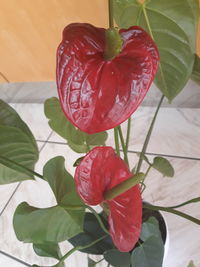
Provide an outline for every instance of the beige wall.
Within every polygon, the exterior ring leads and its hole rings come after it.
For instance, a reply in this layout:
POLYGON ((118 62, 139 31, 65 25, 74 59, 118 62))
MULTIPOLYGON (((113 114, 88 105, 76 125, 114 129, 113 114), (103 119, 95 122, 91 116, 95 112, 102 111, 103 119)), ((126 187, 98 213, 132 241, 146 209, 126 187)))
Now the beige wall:
MULTIPOLYGON (((55 80, 55 54, 56 48, 61 39, 61 34, 64 27, 71 22, 88 22, 100 26, 107 27, 108 19, 107 4, 107 0, 0 0, 0 70, 7 78, 10 82, 29 81, 40 81, 55 80)), ((200 53, 200 39, 198 45, 199 55, 200 53)), ((3 78, 0 76, 0 82, 4 82, 3 78)))
MULTIPOLYGON (((36 81, 55 80, 55 54, 56 48, 61 39, 61 34, 64 27, 71 22, 87 22, 101 26, 106 26, 107 22, 107 0, 0 0, 0 70, 11 82, 26 81, 36 81)), ((3 79, 0 76, 0 83, 3 79)))

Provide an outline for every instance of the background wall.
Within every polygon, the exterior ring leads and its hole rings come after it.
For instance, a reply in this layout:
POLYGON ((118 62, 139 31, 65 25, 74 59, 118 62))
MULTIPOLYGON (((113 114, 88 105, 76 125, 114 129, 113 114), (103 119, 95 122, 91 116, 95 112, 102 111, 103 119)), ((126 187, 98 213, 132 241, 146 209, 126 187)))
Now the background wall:
MULTIPOLYGON (((72 22, 88 22, 98 26, 107 27, 107 0, 0 0, 0 71, 7 77, 10 82, 29 81, 40 81, 55 80, 55 55, 56 49, 60 41, 63 28, 68 24, 72 22)), ((0 82, 4 82, 1 76, 0 78, 0 82)))
MULTIPOLYGON (((107 5, 107 0, 22 0, 0 0, 0 70, 10 82, 50 81, 55 79, 55 51, 61 39, 61 34, 64 27, 71 22, 88 22, 103 27, 107 27, 108 18, 107 5)), ((200 56, 200 40, 199 40, 198 47, 198 52, 200 56)), ((0 78, 0 83, 5 81, 1 76, 0 78)), ((200 39, 200 26, 199 28, 199 39, 200 39)))

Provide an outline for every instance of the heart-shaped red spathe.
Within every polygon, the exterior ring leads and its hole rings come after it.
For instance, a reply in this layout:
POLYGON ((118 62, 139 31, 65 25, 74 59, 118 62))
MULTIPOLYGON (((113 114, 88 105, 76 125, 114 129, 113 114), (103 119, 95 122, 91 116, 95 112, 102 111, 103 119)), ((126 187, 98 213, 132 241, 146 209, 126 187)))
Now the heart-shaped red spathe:
POLYGON ((121 29, 119 32, 123 41, 122 50, 113 60, 105 60, 104 56, 105 44, 105 29, 95 27, 89 24, 75 23, 67 26, 63 32, 63 39, 57 50, 57 84, 60 102, 63 110, 67 118, 77 127, 83 131, 90 134, 99 132, 113 128, 125 121, 137 108, 145 96, 153 80, 156 73, 159 61, 159 54, 156 45, 149 35, 141 28, 137 26, 130 27, 129 29, 121 29))
POLYGON ((133 249, 140 236, 142 220, 142 203, 139 185, 137 185, 111 200, 104 200, 104 193, 108 190, 123 182, 132 176, 132 174, 129 170, 125 162, 117 155, 112 147, 96 147, 87 154, 76 169, 75 175, 75 179, 77 191, 85 203, 89 205, 95 205, 105 203, 109 205, 110 214, 108 218, 110 234, 115 245, 120 251, 127 252, 133 249))

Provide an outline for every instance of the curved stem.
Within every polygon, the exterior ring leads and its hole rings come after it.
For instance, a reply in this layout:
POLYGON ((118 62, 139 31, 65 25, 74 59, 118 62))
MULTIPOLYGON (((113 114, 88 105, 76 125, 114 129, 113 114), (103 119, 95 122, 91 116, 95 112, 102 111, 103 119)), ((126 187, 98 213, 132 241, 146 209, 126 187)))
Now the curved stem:
POLYGON ((115 146, 116 151, 117 155, 121 156, 120 155, 119 142, 118 132, 117 128, 114 128, 114 132, 115 146))
POLYGON ((93 213, 97 220, 98 220, 99 224, 104 232, 109 235, 110 235, 110 234, 104 225, 104 224, 99 215, 92 207, 88 206, 85 207, 87 208, 93 213))
POLYGON ((199 202, 200 202, 200 197, 198 197, 187 201, 175 206, 171 206, 167 208, 178 208, 188 204, 199 202))
POLYGON ((199 225, 200 225, 200 220, 187 214, 177 210, 175 210, 169 207, 156 206, 148 204, 144 203, 146 204, 143 204, 143 207, 151 210, 159 210, 174 214, 175 214, 188 220, 199 225))
POLYGON ((108 0, 108 4, 109 14, 109 28, 113 28, 114 26, 113 11, 113 0, 108 0))
POLYGON ((82 250, 90 247, 94 245, 102 240, 108 236, 106 235, 105 235, 101 237, 92 242, 87 245, 83 246, 79 246, 75 247, 68 252, 60 259, 60 263, 64 261, 66 259, 76 251, 78 250, 82 250))
POLYGON ((162 103, 165 96, 163 94, 159 102, 155 113, 150 126, 144 143, 143 145, 142 152, 141 152, 137 168, 136 173, 138 173, 139 172, 143 161, 143 157, 146 151, 151 135, 156 119, 160 108, 162 103))

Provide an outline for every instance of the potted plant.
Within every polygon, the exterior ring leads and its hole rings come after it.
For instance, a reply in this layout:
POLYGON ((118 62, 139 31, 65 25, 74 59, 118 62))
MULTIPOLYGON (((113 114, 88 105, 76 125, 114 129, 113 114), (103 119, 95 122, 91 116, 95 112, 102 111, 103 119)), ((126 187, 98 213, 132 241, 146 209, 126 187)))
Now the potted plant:
POLYGON ((64 167, 64 157, 57 157, 48 161, 43 168, 43 174, 36 173, 33 168, 39 156, 35 139, 28 127, 11 107, 3 101, 0 102, 0 162, 5 171, 0 180, 1 184, 37 178, 45 180, 51 187, 58 205, 42 209, 31 206, 24 201, 17 207, 13 219, 13 225, 17 238, 21 241, 32 244, 36 255, 57 259, 57 267, 65 266, 68 257, 77 250, 90 254, 101 255, 98 263, 88 256, 88 266, 98 266, 99 262, 106 260, 109 266, 162 267, 167 230, 163 219, 158 211, 166 211, 182 217, 199 225, 200 220, 178 210, 181 206, 200 201, 200 198, 191 199, 172 207, 162 207, 146 203, 142 196, 146 186, 145 182, 152 167, 166 176, 174 177, 174 170, 170 162, 162 157, 155 157, 152 163, 145 154, 154 124, 162 102, 166 98, 171 102, 181 91, 191 77, 198 83, 200 78, 199 58, 195 54, 196 33, 199 15, 198 1, 194 0, 165 1, 161 0, 148 1, 126 0, 109 0, 109 26, 107 30, 84 23, 72 23, 63 30, 63 38, 57 50, 57 83, 59 99, 55 97, 46 100, 44 108, 50 127, 67 141, 68 146, 75 152, 84 154, 74 162, 75 172, 74 178, 64 167), (129 162, 128 151, 131 129, 131 116, 143 100, 153 81, 163 94, 159 102, 141 151, 138 155, 138 162, 129 162), (62 256, 58 244, 67 239, 74 247, 62 256), (108 129, 114 129, 115 148, 106 145, 108 129), (127 121, 126 133, 122 131, 121 123, 127 121), (92 207, 98 205, 98 209, 92 207))

